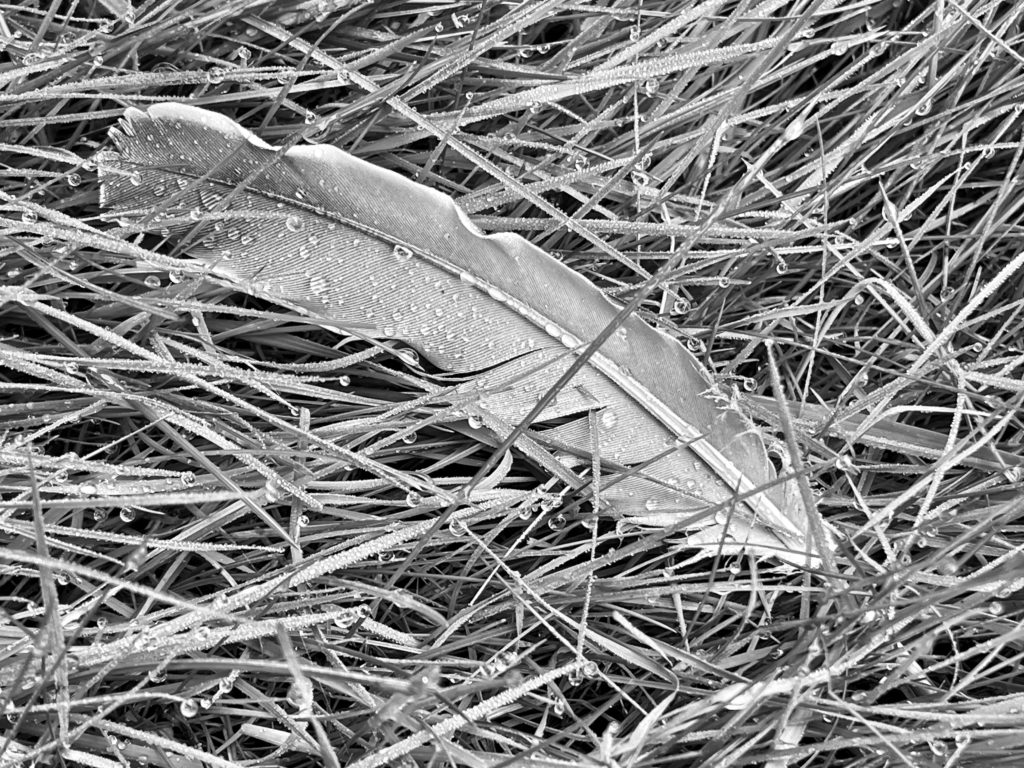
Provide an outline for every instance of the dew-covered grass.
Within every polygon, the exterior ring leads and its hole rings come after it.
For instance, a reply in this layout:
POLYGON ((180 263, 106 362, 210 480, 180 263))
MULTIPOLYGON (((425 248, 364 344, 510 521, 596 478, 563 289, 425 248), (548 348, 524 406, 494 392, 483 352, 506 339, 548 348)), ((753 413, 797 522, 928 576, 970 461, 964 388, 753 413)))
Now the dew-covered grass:
POLYGON ((0 144, 3 162, 0 208, 0 765, 305 766, 1016 766, 1024 757, 1022 635, 1021 290, 1022 6, 1008 2, 669 2, 289 2, 93 0, 0 7, 0 144), (329 143, 451 195, 483 230, 518 232, 626 304, 656 275, 636 312, 698 354, 800 484, 838 544, 830 563, 805 571, 773 558, 693 549, 682 531, 641 528, 598 515, 542 462, 518 450, 494 456, 501 440, 472 418, 450 419, 437 403, 452 381, 390 341, 371 342, 221 280, 175 270, 175 244, 100 215, 96 153, 111 149, 107 132, 126 108, 179 100, 229 115, 273 144, 329 143), (473 477, 474 494, 453 504, 473 477))

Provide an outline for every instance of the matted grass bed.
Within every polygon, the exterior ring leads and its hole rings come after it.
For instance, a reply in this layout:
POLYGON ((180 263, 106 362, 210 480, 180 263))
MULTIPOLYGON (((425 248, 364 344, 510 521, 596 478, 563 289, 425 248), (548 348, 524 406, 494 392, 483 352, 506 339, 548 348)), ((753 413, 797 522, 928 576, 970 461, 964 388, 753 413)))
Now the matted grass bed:
POLYGON ((0 766, 531 766, 1018 766, 1024 761, 1022 430, 1023 5, 1007 2, 577 2, 291 2, 87 0, 0 6, 0 542, 0 766), (443 400, 458 381, 398 341, 322 322, 315 312, 210 274, 181 241, 100 206, 100 179, 119 117, 164 101, 195 105, 234 119, 272 145, 330 144, 451 196, 483 231, 519 233, 697 355, 835 545, 807 568, 760 550, 694 543, 685 524, 646 525, 595 505, 589 456, 569 474, 559 451, 507 450, 488 424, 443 400))

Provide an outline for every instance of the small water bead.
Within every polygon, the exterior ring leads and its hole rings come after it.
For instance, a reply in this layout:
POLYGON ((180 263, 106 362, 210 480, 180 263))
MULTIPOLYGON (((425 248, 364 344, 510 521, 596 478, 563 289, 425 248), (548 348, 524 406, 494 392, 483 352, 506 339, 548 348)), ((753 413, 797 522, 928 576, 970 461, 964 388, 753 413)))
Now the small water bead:
POLYGON ((292 232, 299 232, 302 228, 302 222, 297 216, 291 215, 286 218, 285 223, 286 229, 292 232))
POLYGON ((408 247, 399 244, 394 246, 392 252, 395 257, 400 261, 409 261, 413 256, 413 252, 408 247))
POLYGON ((468 531, 468 529, 464 521, 457 519, 452 519, 448 525, 448 530, 451 535, 458 537, 466 535, 468 531))
POLYGON ((309 284, 309 289, 312 294, 317 295, 325 293, 329 286, 329 282, 325 276, 318 275, 311 278, 309 284))
POLYGON ((675 301, 673 305, 672 314, 681 315, 689 313, 691 311, 692 305, 689 299, 685 298, 680 298, 675 301))
POLYGON ((484 425, 483 419, 477 415, 473 414, 468 417, 468 423, 471 428, 476 429, 481 429, 484 425))
POLYGON ((38 221, 38 214, 34 211, 26 209, 21 212, 21 218, 24 223, 34 223, 38 221))
POLYGON ((165 669, 152 669, 147 673, 147 677, 152 683, 159 684, 165 682, 167 677, 165 669))
POLYGON ((415 507, 422 503, 423 500, 421 495, 417 492, 411 489, 407 494, 405 500, 407 506, 411 507, 415 507))
POLYGON ((857 306, 863 305, 865 301, 864 295, 859 293, 854 295, 853 299, 853 303, 857 306))
POLYGON ((134 186, 140 186, 142 182, 141 172, 136 171, 129 174, 129 182, 134 186))
POLYGON ((136 517, 136 511, 129 507, 122 507, 120 511, 119 516, 122 521, 126 523, 130 523, 134 521, 136 517))
POLYGON ((351 383, 351 377, 347 375, 343 375, 338 377, 338 384, 343 387, 348 387, 351 383))
POLYGON ((198 704, 195 699, 189 698, 181 701, 179 705, 179 710, 182 715, 187 718, 195 717, 198 714, 199 708, 198 704))
POLYGON ((788 263, 781 259, 776 262, 775 266, 775 270, 779 275, 788 273, 789 268, 788 263))
POLYGON ((74 187, 78 187, 82 182, 82 178, 80 174, 74 172, 67 174, 66 180, 69 186, 74 187))
POLYGON ((409 433, 402 436, 402 442, 406 444, 412 444, 417 441, 417 437, 416 433, 409 433))
POLYGON ((307 527, 310 523, 310 518, 304 514, 299 516, 296 522, 298 527, 307 527))
POLYGON ((615 427, 618 421, 618 418, 614 411, 610 410, 604 410, 599 418, 599 422, 602 427, 606 429, 611 429, 615 427))
POLYGON ((145 286, 149 288, 154 289, 161 287, 161 281, 157 276, 153 275, 149 275, 143 281, 145 286))
POLYGON ((560 531, 565 528, 567 520, 566 516, 560 513, 553 516, 548 522, 548 527, 553 531, 560 531))

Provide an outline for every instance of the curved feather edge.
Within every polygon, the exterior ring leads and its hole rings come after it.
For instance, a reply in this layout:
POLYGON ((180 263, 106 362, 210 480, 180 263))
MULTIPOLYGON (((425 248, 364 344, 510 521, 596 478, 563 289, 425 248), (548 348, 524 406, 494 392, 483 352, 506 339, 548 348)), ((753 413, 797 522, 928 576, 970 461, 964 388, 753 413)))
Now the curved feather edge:
MULTIPOLYGON (((141 110, 129 108, 111 135, 118 152, 105 154, 100 163, 101 201, 118 219, 130 219, 192 241, 185 250, 247 291, 303 303, 314 314, 349 324, 362 332, 404 340, 439 367, 462 373, 481 372, 459 392, 478 398, 477 409, 495 432, 507 434, 593 337, 610 324, 619 310, 595 285, 516 234, 483 234, 448 196, 327 145, 297 145, 285 150, 275 148, 224 115, 185 105, 164 103, 141 110)), ((794 484, 777 479, 756 430, 716 388, 700 364, 679 342, 635 317, 628 317, 537 421, 563 420, 559 426, 534 432, 534 436, 585 455, 596 442, 605 461, 630 468, 666 454, 626 480, 603 479, 603 499, 618 515, 645 525, 663 526, 687 519, 691 543, 710 552, 726 545, 812 567, 821 563, 794 484), (588 418, 566 418, 596 410, 600 413, 598 435, 591 435, 588 418), (717 518, 700 512, 718 506, 717 518)))

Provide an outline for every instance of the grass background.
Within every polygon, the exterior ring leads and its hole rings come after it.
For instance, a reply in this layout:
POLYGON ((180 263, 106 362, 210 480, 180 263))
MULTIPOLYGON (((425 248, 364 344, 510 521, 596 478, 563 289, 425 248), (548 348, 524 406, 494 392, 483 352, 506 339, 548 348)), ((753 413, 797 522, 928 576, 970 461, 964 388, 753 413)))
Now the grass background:
POLYGON ((0 708, 0 765, 458 765, 462 766, 1017 765, 1024 754, 1021 648, 1021 256, 1022 9, 1009 2, 563 2, 150 2, 104 1, 0 7, 0 148, 3 157, 0 322, 0 708), (491 475, 486 509, 462 521, 346 459, 353 450, 391 471, 455 490, 489 458, 495 440, 469 424, 438 421, 431 380, 401 351, 330 334, 293 311, 146 261, 138 247, 168 253, 158 234, 141 235, 100 217, 95 155, 123 108, 179 99, 233 116, 271 142, 328 142, 453 195, 485 230, 519 231, 623 302, 682 248, 686 255, 640 306, 643 318, 684 341, 755 418, 767 441, 795 443, 819 508, 839 541, 836 573, 806 573, 755 557, 712 557, 681 545, 681 536, 599 520, 519 454, 491 475), (562 83, 558 97, 536 100, 533 88, 562 83), (776 394, 795 404, 786 419, 776 394))

